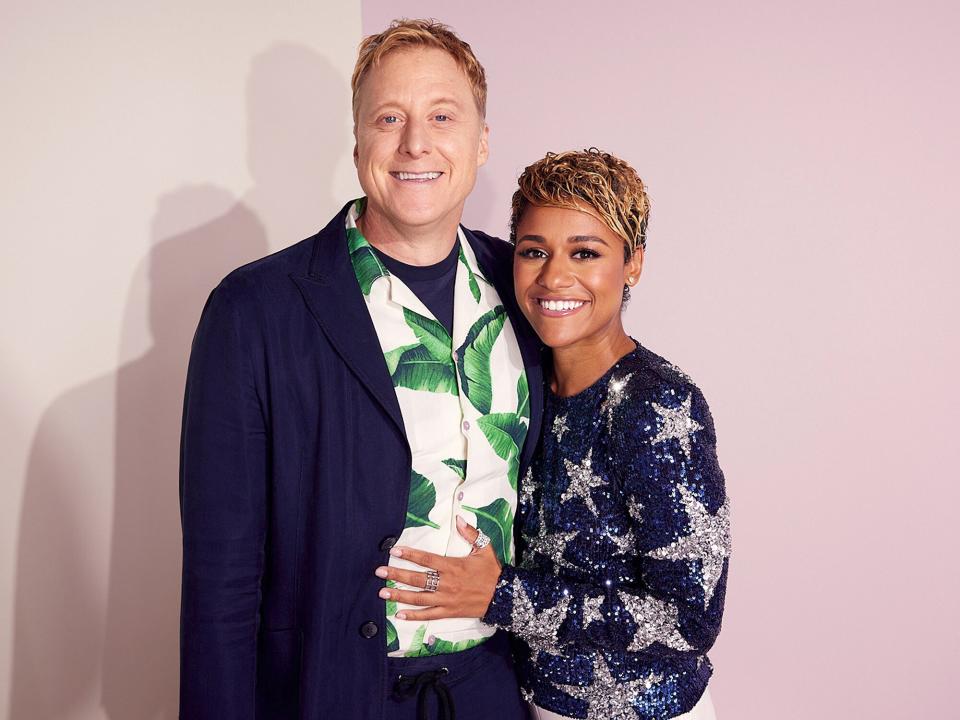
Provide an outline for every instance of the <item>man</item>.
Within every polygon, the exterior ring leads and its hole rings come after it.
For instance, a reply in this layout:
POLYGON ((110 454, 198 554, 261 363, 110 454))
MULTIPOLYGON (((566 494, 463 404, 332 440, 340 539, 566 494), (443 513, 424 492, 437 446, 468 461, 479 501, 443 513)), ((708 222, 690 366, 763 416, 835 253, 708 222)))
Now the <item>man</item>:
POLYGON ((538 344, 516 307, 511 285, 511 248, 501 241, 459 227, 463 206, 487 153, 485 73, 468 46, 441 24, 406 20, 363 42, 353 78, 354 156, 365 199, 351 202, 317 235, 229 274, 209 297, 195 337, 186 388, 182 441, 181 498, 184 554, 181 637, 181 718, 223 719, 348 718, 388 720, 426 716, 419 703, 460 718, 525 718, 504 637, 476 620, 456 619, 416 623, 398 619, 396 605, 380 600, 375 567, 403 562, 388 553, 395 543, 457 557, 473 550, 457 529, 457 515, 480 529, 504 563, 512 563, 516 487, 538 437, 541 394, 538 344))

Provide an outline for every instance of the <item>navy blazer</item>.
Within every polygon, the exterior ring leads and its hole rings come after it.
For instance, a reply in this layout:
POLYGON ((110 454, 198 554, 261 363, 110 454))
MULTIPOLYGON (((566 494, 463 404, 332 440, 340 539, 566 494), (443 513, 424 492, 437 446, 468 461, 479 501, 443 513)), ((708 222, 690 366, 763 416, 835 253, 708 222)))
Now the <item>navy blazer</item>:
MULTIPOLYGON (((318 235, 231 272, 209 296, 194 338, 186 386, 181 445, 180 501, 183 536, 180 713, 182 720, 270 720, 335 718, 382 719, 384 698, 392 681, 386 674, 385 604, 376 594, 382 583, 373 573, 404 528, 411 471, 411 456, 396 395, 377 336, 348 257, 345 224, 347 205, 318 235)), ((464 230, 482 271, 496 286, 515 329, 529 379, 531 423, 522 455, 521 476, 528 464, 539 436, 542 396, 539 342, 518 310, 512 287, 512 247, 499 239, 464 230)))

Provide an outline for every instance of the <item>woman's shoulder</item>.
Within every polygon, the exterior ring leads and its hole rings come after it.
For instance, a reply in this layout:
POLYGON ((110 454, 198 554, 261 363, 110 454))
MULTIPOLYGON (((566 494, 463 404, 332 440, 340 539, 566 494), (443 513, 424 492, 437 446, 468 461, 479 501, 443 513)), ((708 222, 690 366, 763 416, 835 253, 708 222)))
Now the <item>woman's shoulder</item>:
POLYGON ((656 394, 662 392, 699 391, 692 378, 683 370, 675 364, 658 354, 638 343, 636 350, 625 356, 617 365, 613 377, 629 387, 633 396, 656 394))
POLYGON ((637 349, 620 360, 611 376, 607 405, 620 405, 620 418, 623 422, 640 426, 654 432, 665 423, 685 423, 691 420, 698 427, 709 427, 712 434, 713 421, 704 396, 690 375, 669 360, 638 343, 637 349))

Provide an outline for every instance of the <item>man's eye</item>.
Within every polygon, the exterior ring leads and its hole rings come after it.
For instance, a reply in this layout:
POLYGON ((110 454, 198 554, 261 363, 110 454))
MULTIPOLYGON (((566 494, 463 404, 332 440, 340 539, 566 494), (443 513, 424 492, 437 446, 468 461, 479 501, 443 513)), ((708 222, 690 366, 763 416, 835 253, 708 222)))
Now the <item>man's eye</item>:
POLYGON ((438 114, 434 116, 434 119, 440 122, 444 122, 448 120, 449 118, 447 115, 443 114, 438 114))
POLYGON ((396 116, 391 116, 385 116, 382 121, 386 124, 394 124, 398 122, 399 122, 399 118, 396 116))

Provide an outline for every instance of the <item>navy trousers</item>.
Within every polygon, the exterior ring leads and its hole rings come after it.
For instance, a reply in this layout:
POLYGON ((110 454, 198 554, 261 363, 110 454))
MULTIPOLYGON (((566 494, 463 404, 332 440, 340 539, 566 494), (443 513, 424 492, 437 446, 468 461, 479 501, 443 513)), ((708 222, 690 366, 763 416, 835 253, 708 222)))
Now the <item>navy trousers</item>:
POLYGON ((418 720, 418 696, 423 694, 428 720, 445 718, 443 693, 445 688, 455 708, 455 720, 528 720, 529 714, 526 703, 522 700, 511 657, 509 641, 506 632, 500 631, 481 645, 459 653, 417 658, 388 658, 388 695, 385 705, 385 720, 418 720), (416 678, 421 676, 425 679, 417 685, 416 678), (435 683, 443 683, 444 688, 437 687, 435 683), (408 696, 401 697, 405 690, 408 696))

